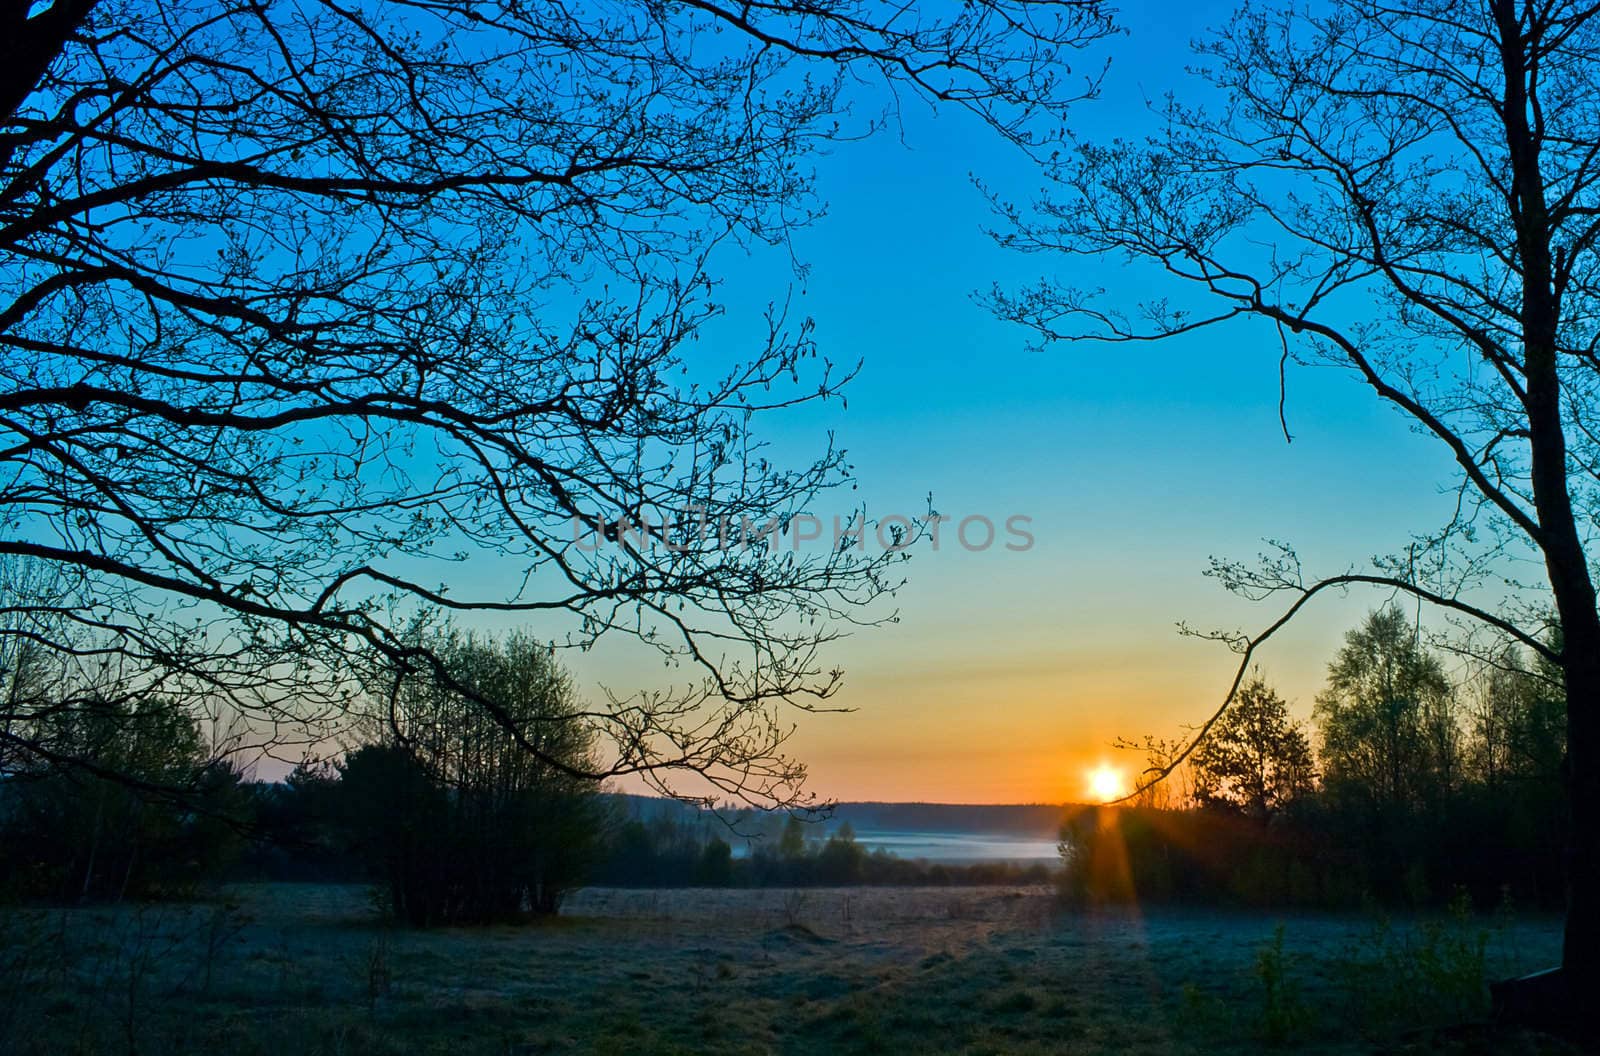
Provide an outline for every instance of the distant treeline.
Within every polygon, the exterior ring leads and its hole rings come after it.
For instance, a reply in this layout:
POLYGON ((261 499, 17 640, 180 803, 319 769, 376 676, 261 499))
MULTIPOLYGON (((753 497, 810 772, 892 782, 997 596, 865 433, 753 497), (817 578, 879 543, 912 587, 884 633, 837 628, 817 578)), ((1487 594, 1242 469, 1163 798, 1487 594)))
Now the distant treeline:
POLYGON ((1063 837, 1069 848, 1069 866, 1057 875, 1063 894, 1074 903, 1127 902, 1345 909, 1373 903, 1410 908, 1445 904, 1462 891, 1485 910, 1504 903, 1555 910, 1564 904, 1563 853, 1556 822, 1543 815, 1525 815, 1526 799, 1510 805, 1464 791, 1442 816, 1377 819, 1314 793, 1287 815, 1265 820, 1212 807, 1169 810, 1144 807, 1080 808, 1067 822, 1063 837))
MULTIPOLYGON (((1064 817, 1062 803, 998 804, 971 804, 922 802, 838 801, 811 815, 806 830, 808 839, 814 839, 847 823, 859 831, 1005 836, 1055 839, 1064 817)), ((624 816, 646 821, 667 816, 681 824, 733 827, 732 840, 780 838, 788 814, 722 809, 712 813, 696 803, 625 793, 610 793, 610 798, 624 816)))

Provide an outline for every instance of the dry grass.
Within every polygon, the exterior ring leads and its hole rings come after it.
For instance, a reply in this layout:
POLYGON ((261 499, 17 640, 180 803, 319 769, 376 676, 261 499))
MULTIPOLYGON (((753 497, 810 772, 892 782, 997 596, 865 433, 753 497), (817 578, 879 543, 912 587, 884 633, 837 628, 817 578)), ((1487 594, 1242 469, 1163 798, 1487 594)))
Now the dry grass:
MULTIPOLYGON (((1 980, 0 1051, 265 1054, 448 1053, 1201 1053, 1250 1052, 1275 1039, 1292 1051, 1561 1051, 1548 1042, 1458 1025, 1473 1009, 1443 1011, 1415 979, 1396 1004, 1368 1013, 1393 968, 1430 956, 1412 921, 1383 933, 1359 917, 1305 916, 1288 919, 1274 954, 1276 917, 1192 911, 1062 913, 1044 889, 591 890, 578 895, 558 920, 526 927, 421 932, 392 930, 376 922, 361 888, 268 884, 226 892, 233 904, 9 913, 1 980)), ((1483 932, 1490 975, 1548 964, 1559 951, 1558 922, 1535 920, 1502 925, 1472 921, 1448 925, 1483 932)))

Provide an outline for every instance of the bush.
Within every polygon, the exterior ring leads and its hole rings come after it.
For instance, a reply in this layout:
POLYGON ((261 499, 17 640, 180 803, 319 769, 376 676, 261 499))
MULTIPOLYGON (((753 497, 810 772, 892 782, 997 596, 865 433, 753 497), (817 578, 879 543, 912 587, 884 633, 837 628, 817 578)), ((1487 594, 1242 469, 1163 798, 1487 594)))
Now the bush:
POLYGON ((1057 882, 1064 900, 1078 904, 1175 902, 1258 906, 1355 905, 1361 897, 1360 885, 1350 883, 1352 862, 1333 842, 1283 816, 1266 821, 1225 810, 1162 810, 1147 808, 1083 807, 1069 814, 1060 833, 1063 867, 1057 882))
POLYGON ((1461 891, 1451 902, 1446 915, 1407 930, 1396 930, 1387 919, 1381 919, 1343 954, 1342 965, 1351 999, 1366 1020, 1375 1024, 1441 1024, 1481 1018, 1489 1009, 1486 965, 1490 930, 1472 917, 1470 899, 1461 891))
MULTIPOLYGON (((1480 909, 1495 905, 1507 892, 1519 901, 1553 909, 1560 905, 1560 815, 1537 817, 1512 795, 1491 803, 1470 785, 1431 813, 1378 817, 1335 796, 1313 794, 1299 798, 1293 810, 1267 820, 1217 808, 1177 811, 1132 807, 1080 808, 1069 814, 1060 833, 1064 868, 1057 881, 1068 902, 1177 902, 1255 907, 1354 908, 1368 901, 1408 908, 1444 905, 1463 890, 1480 909), (1512 831, 1520 819, 1545 842, 1538 847, 1526 832, 1512 831)), ((1530 788, 1521 794, 1531 800, 1543 790, 1530 788)))
POLYGON ((1281 923, 1275 927, 1273 940, 1258 950, 1254 975, 1261 987, 1262 999, 1258 1032, 1262 1040, 1270 1044, 1279 1045, 1300 1039, 1311 1023, 1311 1011, 1302 998, 1298 983, 1291 973, 1291 967, 1284 948, 1285 928, 1281 923))

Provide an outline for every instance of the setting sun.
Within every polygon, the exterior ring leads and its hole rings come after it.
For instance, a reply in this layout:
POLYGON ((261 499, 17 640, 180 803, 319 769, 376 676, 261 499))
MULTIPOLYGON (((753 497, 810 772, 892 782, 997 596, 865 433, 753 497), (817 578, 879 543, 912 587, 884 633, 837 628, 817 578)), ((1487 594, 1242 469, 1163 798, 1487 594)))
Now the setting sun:
POLYGON ((1123 771, 1108 764, 1102 764, 1088 772, 1087 785, 1091 797, 1100 802, 1107 802, 1121 798, 1128 790, 1125 783, 1123 771))

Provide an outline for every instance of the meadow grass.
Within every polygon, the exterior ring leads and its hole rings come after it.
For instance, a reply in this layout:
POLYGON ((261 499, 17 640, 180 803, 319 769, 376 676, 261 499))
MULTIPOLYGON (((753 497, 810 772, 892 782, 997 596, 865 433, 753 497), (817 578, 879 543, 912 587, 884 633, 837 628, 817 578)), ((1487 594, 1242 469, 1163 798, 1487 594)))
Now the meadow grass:
POLYGON ((198 904, 5 911, 0 977, 0 1051, 20 1053, 461 1054, 604 1053, 1234 1053, 1276 1046, 1290 1052, 1564 1052, 1552 1039, 1496 1031, 1485 1024, 1484 980, 1553 963, 1559 950, 1559 921, 1450 915, 1385 920, 1374 915, 1292 916, 1169 909, 1063 910, 1046 889, 811 889, 801 897, 779 890, 584 891, 558 917, 526 926, 411 931, 380 923, 361 887, 278 884, 230 888, 198 904))

